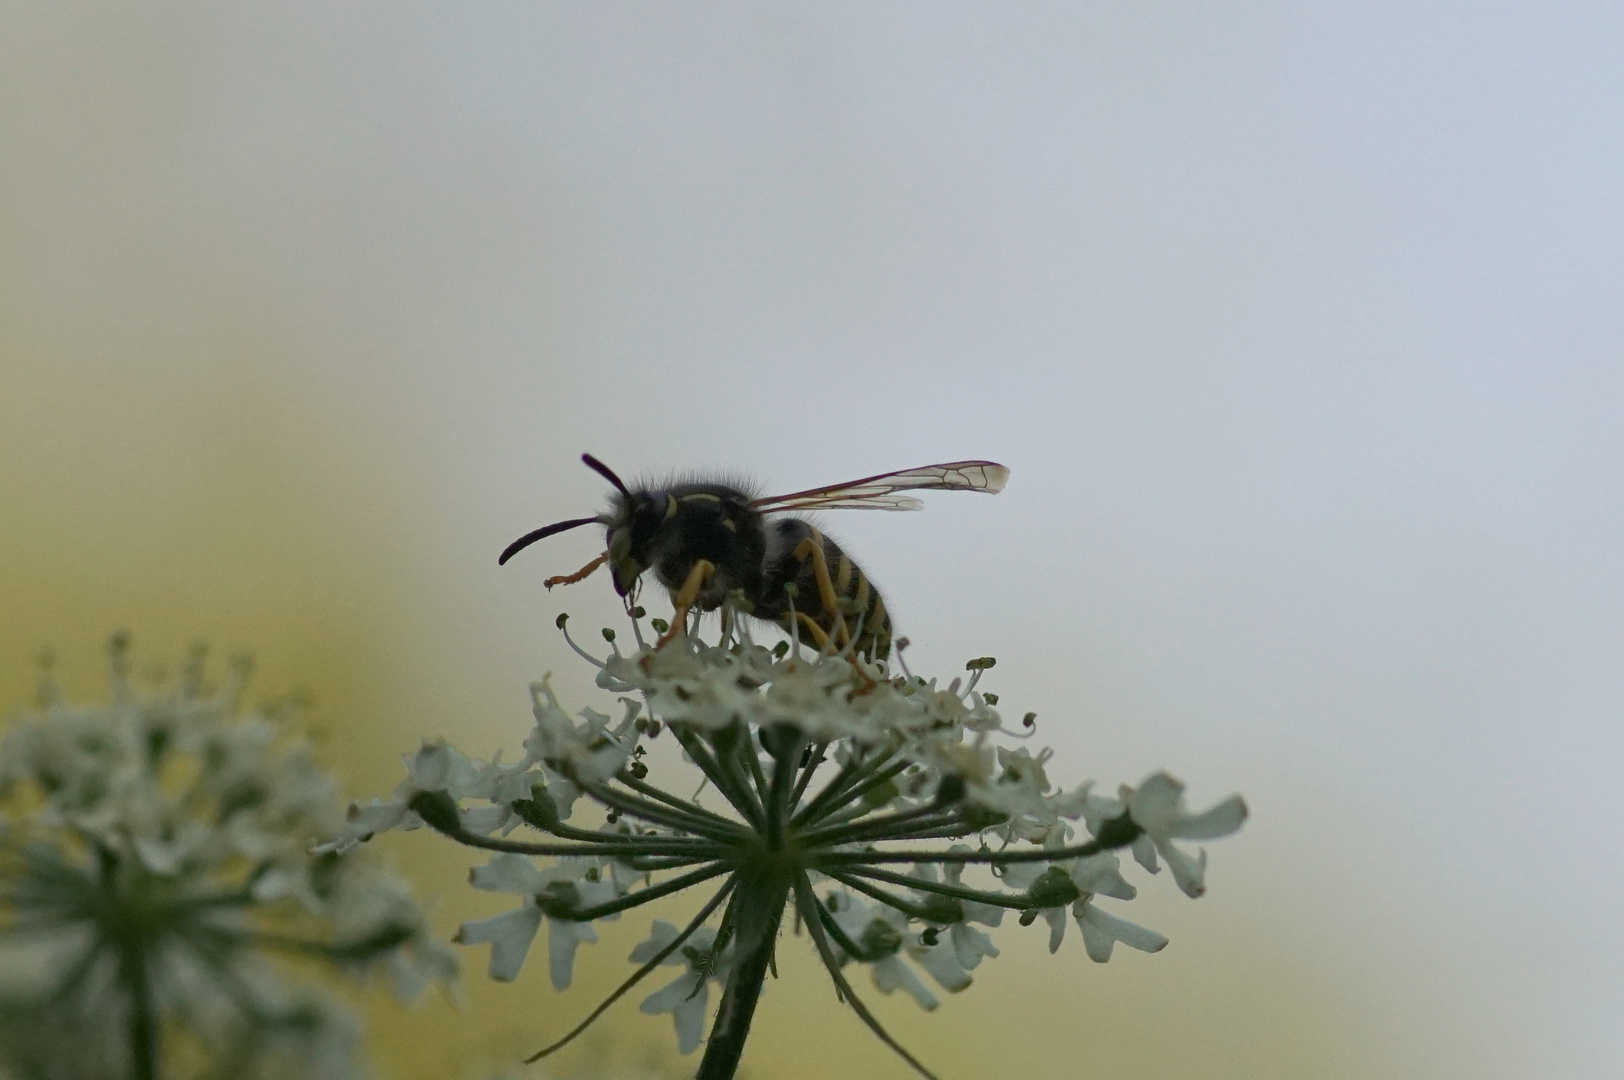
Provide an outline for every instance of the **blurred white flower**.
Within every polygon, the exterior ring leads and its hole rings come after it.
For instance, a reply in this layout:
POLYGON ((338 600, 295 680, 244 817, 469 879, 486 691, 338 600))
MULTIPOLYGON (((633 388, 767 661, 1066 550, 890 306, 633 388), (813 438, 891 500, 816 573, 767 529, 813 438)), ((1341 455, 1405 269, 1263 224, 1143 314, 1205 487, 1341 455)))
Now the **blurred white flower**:
POLYGON ((110 703, 84 707, 64 703, 47 669, 37 711, 16 717, 0 747, 0 805, 7 811, 0 841, 0 969, 12 974, 0 991, 0 1061, 13 1048, 12 1067, 29 1072, 27 1058, 57 1030, 77 1032, 45 1055, 80 1075, 153 1077, 165 1059, 161 1041, 171 1027, 185 1029, 236 1075, 270 1071, 328 1078, 358 1075, 356 1024, 334 999, 289 981, 261 956, 275 951, 313 958, 355 975, 382 974, 407 998, 455 975, 452 953, 429 937, 422 912, 402 880, 359 852, 311 857, 310 845, 337 832, 344 819, 336 788, 296 736, 288 704, 249 712, 239 704, 248 666, 240 661, 220 689, 208 685, 201 649, 192 653, 177 680, 141 692, 130 683, 127 641, 113 642, 110 703), (24 1038, 16 1024, 39 1028, 24 1038))

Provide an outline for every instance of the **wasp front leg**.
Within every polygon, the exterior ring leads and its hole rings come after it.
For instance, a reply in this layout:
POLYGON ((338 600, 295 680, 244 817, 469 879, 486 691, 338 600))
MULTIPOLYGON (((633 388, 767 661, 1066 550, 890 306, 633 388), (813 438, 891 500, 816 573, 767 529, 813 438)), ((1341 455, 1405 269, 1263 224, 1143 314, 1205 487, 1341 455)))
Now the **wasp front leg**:
POLYGON ((656 649, 679 634, 685 632, 690 611, 702 591, 715 573, 716 565, 706 559, 696 559, 682 585, 673 595, 673 616, 671 625, 656 644, 656 649))
POLYGON ((549 590, 558 585, 574 584, 591 575, 597 568, 605 563, 609 557, 608 552, 604 552, 573 574, 549 577, 543 583, 545 589, 549 590))

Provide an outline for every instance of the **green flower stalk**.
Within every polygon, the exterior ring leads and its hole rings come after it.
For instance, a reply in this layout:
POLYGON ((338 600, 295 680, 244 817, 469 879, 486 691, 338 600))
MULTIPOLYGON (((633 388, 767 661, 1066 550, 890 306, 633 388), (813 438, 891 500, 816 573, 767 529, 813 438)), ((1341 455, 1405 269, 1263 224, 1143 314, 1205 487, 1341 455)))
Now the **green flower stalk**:
POLYGON ((607 629, 608 657, 570 645, 597 668, 596 684, 618 697, 618 718, 588 709, 569 716, 545 679, 532 687, 535 723, 517 761, 477 761, 442 743, 426 743, 408 761, 408 777, 391 797, 352 807, 349 825, 325 850, 340 852, 382 830, 427 827, 492 856, 471 874, 473 887, 519 896, 517 909, 460 927, 458 942, 490 945, 489 974, 499 980, 515 979, 544 923, 553 985, 567 987, 579 946, 598 940, 593 923, 688 889, 709 893, 698 914, 682 928, 661 920, 631 955, 638 968, 600 1007, 529 1060, 557 1050, 663 965, 683 968, 678 978, 643 998, 644 1013, 671 1012, 682 1052, 699 1047, 712 982, 722 991, 696 1076, 724 1080, 737 1072, 756 1006, 787 924, 810 940, 839 996, 872 1032, 926 1078, 935 1075, 887 1033, 855 990, 849 972, 864 966, 882 994, 902 989, 927 1009, 939 1003, 923 976, 950 993, 966 988, 977 965, 999 953, 987 931, 1011 914, 1023 925, 1045 919, 1054 950, 1074 920, 1090 958, 1104 963, 1118 943, 1153 953, 1167 938, 1116 915, 1111 905, 1137 894, 1119 870, 1124 850, 1152 874, 1166 861, 1178 886, 1192 898, 1204 892, 1206 853, 1191 854, 1176 842, 1220 838, 1240 828, 1247 808, 1236 795, 1197 815, 1185 811, 1182 784, 1162 772, 1106 797, 1086 785, 1057 791, 1046 778, 1051 754, 1013 744, 1031 731, 1009 732, 979 681, 993 660, 971 661, 969 680, 942 685, 846 653, 808 653, 786 641, 771 649, 752 641, 742 619, 728 617, 715 644, 680 633, 649 647, 634 609, 635 652, 622 653, 607 629), (658 783, 644 760, 649 742, 673 738, 712 794, 688 797, 693 778, 658 783), (571 823, 582 801, 598 804, 606 819, 594 828, 571 823))
POLYGON ((455 975, 452 951, 431 939, 423 914, 404 881, 359 852, 311 856, 311 846, 343 826, 343 804, 333 780, 315 766, 293 730, 293 702, 254 711, 241 705, 249 665, 239 661, 219 688, 209 685, 201 649, 192 653, 175 682, 142 691, 129 679, 129 642, 119 635, 111 647, 112 695, 106 704, 81 707, 64 702, 47 666, 35 712, 15 718, 0 748, 0 867, 0 1074, 150 1079, 170 1075, 181 1052, 171 1042, 202 1050, 213 1076, 297 1075, 337 1080, 361 1075, 358 1023, 331 995, 291 980, 274 956, 302 957, 357 976, 384 973, 405 999, 455 975))

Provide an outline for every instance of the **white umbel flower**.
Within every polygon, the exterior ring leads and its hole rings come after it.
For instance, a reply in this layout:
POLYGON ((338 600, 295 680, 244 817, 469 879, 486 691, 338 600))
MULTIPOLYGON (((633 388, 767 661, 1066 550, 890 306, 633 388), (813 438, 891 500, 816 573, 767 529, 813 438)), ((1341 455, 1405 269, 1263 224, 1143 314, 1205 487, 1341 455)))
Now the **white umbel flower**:
MULTIPOLYGON (((130 683, 127 640, 112 643, 112 701, 91 707, 67 704, 46 672, 37 711, 18 717, 0 747, 0 801, 8 822, 0 840, 0 912, 8 931, 0 940, 0 970, 33 970, 43 976, 33 988, 12 987, 0 1010, 0 1070, 34 1071, 24 1060, 4 1058, 48 1043, 53 1072, 154 1077, 163 1063, 166 1032, 184 1030, 206 1049, 243 1069, 332 1078, 358 1075, 356 1024, 332 997, 293 983, 262 954, 291 953, 358 975, 382 974, 407 998, 456 974, 450 950, 429 938, 423 913, 402 880, 360 851, 311 856, 311 845, 340 829, 344 816, 334 782, 314 765, 286 706, 251 711, 240 704, 248 666, 240 662, 221 688, 210 687, 201 650, 193 652, 176 680, 142 691, 130 683)), ((384 814, 374 828, 402 825, 404 814, 384 814)))
POLYGON ((375 823, 424 824, 465 845, 496 853, 471 876, 475 887, 521 896, 518 910, 463 926, 458 941, 491 944, 491 975, 514 979, 545 919, 553 985, 567 986, 579 945, 596 940, 595 921, 713 881, 711 897, 684 930, 662 921, 631 956, 641 967, 583 1022, 535 1057, 566 1044, 659 965, 684 965, 681 975, 641 999, 644 1013, 670 1013, 683 1054, 700 1046, 712 980, 726 987, 699 1071, 706 1076, 731 1076, 768 970, 774 965, 785 910, 815 948, 839 994, 877 1035, 928 1077, 868 1011, 845 973, 862 965, 881 993, 905 992, 926 1010, 970 986, 974 969, 1000 952, 988 931, 1014 911, 1023 925, 1044 919, 1055 950, 1075 920, 1090 958, 1107 961, 1117 943, 1154 953, 1167 939, 1097 905, 1136 897, 1114 851, 1162 852, 1187 893, 1197 896, 1204 860, 1185 857, 1170 841, 1232 833, 1245 815, 1238 798, 1198 816, 1184 813, 1176 784, 1160 773, 1117 800, 1094 795, 1089 784, 1055 789, 1053 751, 1012 742, 1030 732, 1005 730, 993 696, 975 690, 991 659, 972 661, 970 682, 942 685, 850 656, 762 646, 729 631, 713 645, 675 633, 651 647, 634 611, 635 651, 614 651, 600 660, 571 639, 570 646, 597 667, 596 685, 620 696, 618 713, 566 709, 546 680, 533 685, 533 723, 517 764, 469 761, 436 746, 419 751, 393 801, 358 810, 344 836, 351 843, 375 823), (667 732, 702 777, 656 780, 645 758, 649 742, 667 732), (608 816, 597 830, 569 823, 569 810, 578 799, 597 804, 608 816), (1081 818, 1092 838, 1073 838, 1081 818))

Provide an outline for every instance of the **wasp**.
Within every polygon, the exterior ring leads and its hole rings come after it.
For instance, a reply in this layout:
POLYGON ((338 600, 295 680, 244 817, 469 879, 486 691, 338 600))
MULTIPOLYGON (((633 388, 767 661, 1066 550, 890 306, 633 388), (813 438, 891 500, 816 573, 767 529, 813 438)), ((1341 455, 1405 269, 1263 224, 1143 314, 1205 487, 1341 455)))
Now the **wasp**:
POLYGON ((563 531, 594 524, 607 528, 606 551, 576 573, 546 580, 547 587, 581 581, 607 562, 618 594, 632 604, 642 575, 650 569, 670 593, 675 612, 667 638, 684 629, 691 609, 710 612, 730 601, 733 609, 779 626, 803 643, 882 659, 890 652, 891 619, 880 593, 849 555, 802 517, 778 517, 786 512, 826 509, 918 510, 924 503, 902 492, 924 490, 1000 492, 1008 479, 1008 468, 990 461, 962 461, 930 465, 777 496, 757 497, 733 481, 692 480, 632 489, 596 457, 584 453, 582 460, 616 489, 604 514, 561 521, 535 530, 510 543, 499 558, 499 566, 533 543, 563 531))

